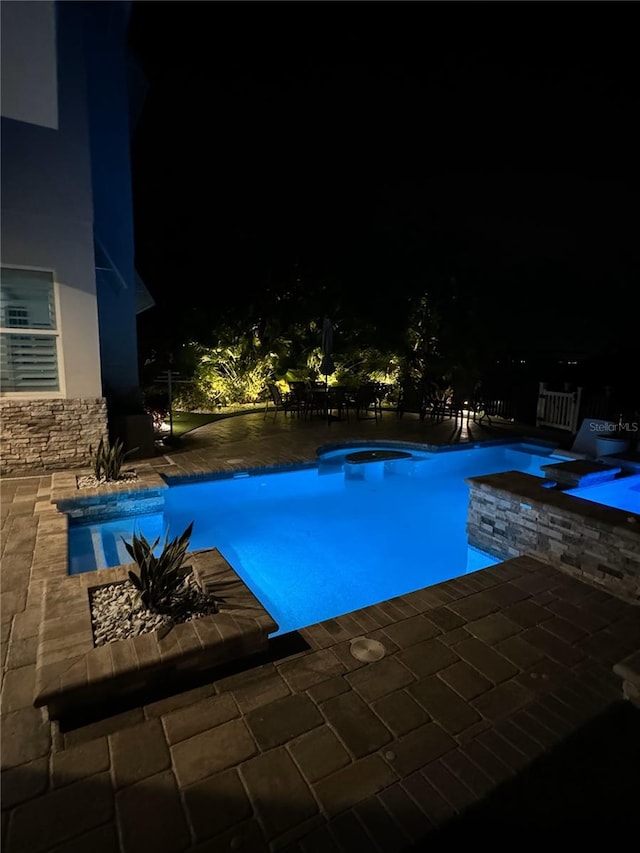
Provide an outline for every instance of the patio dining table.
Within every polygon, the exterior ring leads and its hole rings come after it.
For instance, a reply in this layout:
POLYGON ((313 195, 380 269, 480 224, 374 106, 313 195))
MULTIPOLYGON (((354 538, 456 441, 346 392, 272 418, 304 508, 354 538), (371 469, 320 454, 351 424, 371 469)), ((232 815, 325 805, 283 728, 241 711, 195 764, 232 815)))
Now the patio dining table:
POLYGON ((347 403, 345 393, 345 389, 341 386, 324 386, 312 388, 309 392, 310 400, 309 406, 311 415, 315 412, 329 422, 343 420, 342 413, 347 411, 347 403), (332 412, 337 412, 337 414, 332 414, 332 412))

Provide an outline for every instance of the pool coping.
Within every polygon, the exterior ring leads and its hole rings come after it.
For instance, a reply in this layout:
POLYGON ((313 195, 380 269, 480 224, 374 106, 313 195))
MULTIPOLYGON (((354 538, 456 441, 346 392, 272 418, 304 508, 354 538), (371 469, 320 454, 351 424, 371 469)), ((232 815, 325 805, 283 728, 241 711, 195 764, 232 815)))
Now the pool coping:
MULTIPOLYGON (((386 439, 349 439, 319 445, 316 449, 316 458, 283 463, 248 466, 243 463, 222 463, 219 468, 172 474, 166 468, 161 475, 151 464, 142 462, 133 469, 137 474, 137 479, 104 483, 98 486, 78 488, 78 477, 92 473, 90 468, 52 473, 51 502, 62 512, 73 516, 75 508, 87 510, 91 507, 97 507, 102 503, 109 504, 129 495, 141 496, 146 492, 151 499, 156 491, 159 495, 170 486, 180 485, 202 481, 234 478, 240 475, 270 474, 290 470, 316 469, 322 461, 322 455, 336 450, 363 447, 392 447, 409 451, 414 450, 435 454, 466 451, 483 447, 523 444, 541 447, 554 451, 557 456, 567 460, 575 457, 559 449, 557 444, 551 441, 523 436, 510 436, 450 445, 439 445, 421 442, 386 439)), ((85 513, 99 515, 99 511, 85 513)))
POLYGON ((230 479, 240 476, 264 475, 286 471, 314 469, 322 463, 324 454, 343 449, 347 450, 362 447, 390 447, 409 451, 413 450, 436 454, 467 451, 473 449, 521 444, 548 449, 556 456, 566 461, 576 457, 559 448, 556 442, 521 435, 442 445, 420 442, 391 439, 348 439, 323 444, 316 447, 316 459, 301 459, 281 463, 249 466, 243 463, 225 462, 215 469, 209 467, 186 473, 172 473, 166 470, 160 475, 153 471, 138 471, 139 480, 104 485, 90 489, 79 490, 73 479, 84 472, 75 472, 74 476, 53 474, 52 500, 63 505, 66 500, 76 501, 94 498, 107 493, 115 495, 129 491, 133 493, 156 487, 163 488, 209 480, 230 479))

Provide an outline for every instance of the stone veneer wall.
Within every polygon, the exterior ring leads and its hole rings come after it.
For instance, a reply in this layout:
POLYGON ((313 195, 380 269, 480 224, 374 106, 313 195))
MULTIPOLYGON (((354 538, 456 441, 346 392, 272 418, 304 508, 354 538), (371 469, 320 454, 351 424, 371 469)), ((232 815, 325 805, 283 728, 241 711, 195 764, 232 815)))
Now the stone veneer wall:
MULTIPOLYGON (((93 494, 86 497, 54 500, 59 511, 65 513, 71 523, 86 523, 96 518, 101 522, 125 516, 137 516, 145 514, 162 512, 164 507, 164 491, 169 487, 163 482, 155 488, 141 489, 118 494, 118 492, 103 495, 95 494, 99 489, 82 489, 93 494)), ((131 490, 131 482, 125 482, 121 485, 122 489, 131 490)), ((151 474, 154 480, 161 479, 155 474, 151 474)), ((100 488, 110 488, 108 485, 100 488)))
POLYGON ((553 489, 543 488, 541 478, 515 471, 469 479, 470 497, 467 524, 469 544, 503 559, 523 555, 537 556, 565 572, 596 583, 631 602, 640 603, 640 515, 596 504, 553 489))
POLYGON ((0 473, 5 475, 56 470, 62 468, 73 468, 84 467, 90 464, 89 445, 96 446, 100 438, 107 435, 107 411, 105 398, 59 399, 28 399, 6 398, 0 400, 0 473))

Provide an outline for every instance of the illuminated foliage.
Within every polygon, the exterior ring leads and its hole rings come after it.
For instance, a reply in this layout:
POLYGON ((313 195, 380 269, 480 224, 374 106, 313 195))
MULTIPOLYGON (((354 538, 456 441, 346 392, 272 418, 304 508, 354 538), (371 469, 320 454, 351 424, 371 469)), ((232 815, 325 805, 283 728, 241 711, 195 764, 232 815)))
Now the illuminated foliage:
POLYGON ((251 325, 234 322, 222 323, 209 331, 207 340, 201 337, 182 349, 179 366, 183 376, 191 380, 189 385, 181 384, 174 389, 174 410, 209 412, 231 406, 249 406, 260 404, 266 399, 268 382, 282 382, 282 390, 288 390, 288 383, 294 381, 325 380, 320 369, 323 355, 321 347, 322 318, 327 313, 334 323, 334 372, 328 376, 328 383, 355 387, 369 381, 396 388, 407 381, 413 384, 444 375, 445 360, 440 353, 443 325, 439 308, 427 293, 413 299, 403 300, 404 323, 401 327, 390 318, 386 327, 368 321, 359 313, 348 313, 326 292, 322 293, 329 310, 319 310, 319 304, 305 305, 299 288, 293 287, 281 293, 268 291, 263 298, 271 300, 268 306, 251 306, 251 325))
POLYGON ((278 362, 278 352, 264 349, 255 329, 249 335, 222 340, 216 347, 207 347, 194 344, 196 363, 193 379, 194 391, 202 398, 201 403, 206 403, 212 408, 240 403, 254 403, 263 399, 267 383, 272 378, 278 362))

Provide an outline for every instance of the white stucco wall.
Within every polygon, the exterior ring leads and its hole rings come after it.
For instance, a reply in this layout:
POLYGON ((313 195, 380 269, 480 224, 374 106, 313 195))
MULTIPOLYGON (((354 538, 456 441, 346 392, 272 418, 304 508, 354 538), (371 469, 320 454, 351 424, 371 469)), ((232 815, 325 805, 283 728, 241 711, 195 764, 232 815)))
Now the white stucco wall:
MULTIPOLYGON (((60 87, 58 130, 28 121, 2 118, 1 254, 2 265, 53 271, 58 288, 58 328, 62 342, 62 362, 59 366, 61 390, 58 396, 96 398, 102 395, 93 239, 93 209, 82 29, 71 15, 63 31, 49 35, 60 48, 63 59, 58 68, 60 87)), ((19 20, 29 30, 29 14, 19 20)), ((18 2, 19 6, 37 6, 41 4, 18 2)))
MULTIPOLYGON (((53 271, 58 293, 57 325, 62 342, 62 363, 59 367, 61 390, 59 396, 74 397, 98 397, 102 395, 98 333, 98 324, 91 225, 23 213, 18 216, 14 211, 11 217, 3 217, 2 232, 2 265, 49 270, 53 271)), ((47 392, 36 396, 54 396, 47 392)))
POLYGON ((0 52, 2 87, 1 116, 50 128, 58 128, 57 68, 55 34, 55 8, 53 0, 28 0, 13 0, 0 3, 0 22, 1 48, 0 52))

